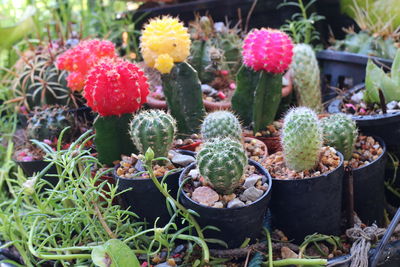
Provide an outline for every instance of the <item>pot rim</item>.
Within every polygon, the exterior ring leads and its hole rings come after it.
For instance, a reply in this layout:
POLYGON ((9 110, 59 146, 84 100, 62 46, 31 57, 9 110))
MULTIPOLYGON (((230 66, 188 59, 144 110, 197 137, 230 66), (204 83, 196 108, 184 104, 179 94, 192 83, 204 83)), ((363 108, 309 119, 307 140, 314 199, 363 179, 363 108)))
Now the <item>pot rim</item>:
POLYGON ((351 62, 352 64, 356 63, 357 64, 366 64, 369 58, 370 59, 387 64, 392 64, 393 60, 379 57, 360 54, 350 52, 331 49, 325 49, 323 50, 318 52, 317 54, 317 58, 319 59, 336 61, 345 62, 351 62))
POLYGON ((273 183, 272 178, 268 171, 262 165, 257 162, 253 160, 249 159, 248 161, 248 165, 252 165, 260 168, 264 170, 266 175, 262 174, 262 175, 266 176, 268 183, 268 189, 264 192, 262 196, 255 201, 250 204, 246 204, 242 207, 228 208, 222 207, 224 208, 216 208, 208 206, 203 205, 193 200, 189 197, 186 194, 183 190, 182 178, 186 175, 188 171, 192 170, 196 165, 196 162, 194 162, 189 165, 184 169, 180 175, 179 180, 179 198, 183 197, 190 201, 192 203, 203 208, 207 209, 222 210, 226 211, 227 210, 231 211, 234 210, 239 210, 250 207, 251 206, 256 203, 260 202, 271 194, 272 186, 273 183))

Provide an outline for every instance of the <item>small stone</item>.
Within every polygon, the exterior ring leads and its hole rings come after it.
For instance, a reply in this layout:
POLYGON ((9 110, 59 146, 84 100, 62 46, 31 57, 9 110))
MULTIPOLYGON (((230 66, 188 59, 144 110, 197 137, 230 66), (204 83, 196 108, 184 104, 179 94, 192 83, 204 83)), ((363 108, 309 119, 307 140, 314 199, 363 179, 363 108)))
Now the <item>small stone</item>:
POLYGON ((220 201, 219 201, 213 204, 215 205, 211 206, 214 208, 223 208, 224 206, 222 202, 220 201))
POLYGON ((172 159, 171 158, 172 163, 182 166, 186 166, 195 161, 195 158, 191 156, 187 155, 177 154, 175 154, 172 159))
POLYGON ((192 194, 192 199, 195 201, 199 202, 199 203, 207 206, 211 206, 215 204, 219 199, 219 195, 212 189, 209 187, 205 186, 201 186, 201 187, 196 188, 192 194))
POLYGON ((171 254, 173 255, 182 253, 185 249, 185 246, 183 245, 178 245, 172 252, 171 254))
POLYGON ((200 175, 199 170, 197 169, 193 169, 189 171, 188 175, 191 177, 193 178, 191 179, 197 179, 200 175))
POLYGON ((255 185, 257 182, 258 181, 262 178, 260 175, 254 174, 250 176, 246 178, 246 179, 243 185, 244 188, 247 189, 255 185))
POLYGON ((189 137, 192 139, 196 139, 194 140, 198 139, 199 139, 199 138, 198 134, 193 134, 189 137))
POLYGON ((227 207, 228 208, 234 208, 241 207, 245 206, 245 204, 237 198, 234 199, 228 202, 227 207))
POLYGON ((176 146, 177 144, 178 146, 183 144, 183 140, 181 139, 177 139, 175 142, 176 146))
POLYGON ((248 200, 247 202, 246 200, 246 205, 251 205, 249 204, 254 203, 252 201, 248 200))
POLYGON ((124 174, 124 172, 122 168, 118 168, 117 171, 117 175, 120 176, 124 174))
POLYGON ((236 194, 233 193, 228 195, 223 195, 222 198, 225 203, 227 203, 236 198, 236 194))
POLYGON ((249 201, 255 201, 262 196, 263 192, 263 191, 254 187, 249 187, 251 188, 246 189, 241 196, 240 200, 245 201, 251 200, 249 201))
POLYGON ((351 101, 355 102, 356 103, 360 103, 363 98, 363 91, 361 91, 359 92, 355 94, 353 94, 352 98, 351 96, 351 101))
POLYGON ((398 106, 398 105, 397 101, 392 101, 388 103, 387 102, 386 106, 388 110, 393 110, 397 108, 398 106))

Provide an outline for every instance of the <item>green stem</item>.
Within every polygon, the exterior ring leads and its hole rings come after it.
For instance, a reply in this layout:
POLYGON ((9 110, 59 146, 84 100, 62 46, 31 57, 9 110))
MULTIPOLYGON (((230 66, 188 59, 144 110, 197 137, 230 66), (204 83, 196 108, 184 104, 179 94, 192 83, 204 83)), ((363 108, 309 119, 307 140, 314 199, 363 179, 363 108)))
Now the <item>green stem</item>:
MULTIPOLYGON (((290 258, 288 259, 274 261, 272 262, 274 267, 284 266, 297 265, 295 266, 301 265, 306 266, 315 265, 319 265, 326 266, 328 262, 326 259, 295 259, 290 258)), ((269 262, 265 262, 262 264, 266 265, 270 263, 269 262)))
POLYGON ((273 267, 273 256, 272 243, 270 234, 268 230, 266 228, 265 231, 267 236, 268 248, 268 259, 269 267, 273 267))

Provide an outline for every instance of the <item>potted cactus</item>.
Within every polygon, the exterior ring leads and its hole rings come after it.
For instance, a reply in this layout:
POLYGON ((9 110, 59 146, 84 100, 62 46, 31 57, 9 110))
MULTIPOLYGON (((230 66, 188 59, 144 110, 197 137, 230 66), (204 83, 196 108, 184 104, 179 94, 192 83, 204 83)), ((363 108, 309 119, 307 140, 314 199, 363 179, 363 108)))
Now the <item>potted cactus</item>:
POLYGON ((398 50, 391 69, 390 73, 387 74, 369 59, 366 70, 365 84, 360 84, 332 101, 328 107, 328 113, 335 113, 342 112, 351 114, 361 132, 370 136, 377 136, 382 138, 386 144, 389 150, 396 151, 400 149, 399 143, 396 137, 400 132, 400 68, 400 50, 398 50))
MULTIPOLYGON (((352 185, 354 197, 353 203, 354 209, 361 220, 367 225, 374 223, 382 225, 384 217, 384 187, 386 156, 386 146, 381 138, 358 135, 356 124, 349 116, 342 113, 336 113, 321 120, 324 138, 324 143, 329 146, 333 147, 343 154, 344 158, 344 165, 347 169, 346 176, 352 175, 353 180, 352 185)), ((351 183, 347 176, 345 187, 347 182, 351 183)), ((349 201, 348 206, 353 205, 349 201)))
POLYGON ((154 184, 145 170, 141 155, 144 155, 150 147, 153 151, 155 159, 160 159, 152 166, 153 170, 159 181, 163 180, 167 185, 168 189, 173 196, 177 194, 178 188, 178 178, 181 171, 178 169, 185 166, 194 161, 193 157, 189 155, 183 155, 175 151, 170 155, 176 131, 176 122, 171 115, 161 110, 151 110, 147 111, 143 111, 133 117, 129 125, 129 132, 132 142, 139 151, 140 155, 130 154, 132 155, 122 157, 122 161, 114 168, 113 176, 118 186, 118 191, 125 191, 121 194, 121 198, 125 207, 129 207, 133 212, 153 225, 156 220, 162 225, 166 224, 170 218, 166 204, 165 198, 154 184), (172 161, 167 160, 168 156, 172 161))
POLYGON ((185 61, 190 53, 190 36, 188 31, 178 19, 166 16, 150 20, 143 30, 140 45, 143 58, 147 66, 157 69, 161 74, 162 86, 169 110, 171 114, 177 121, 178 134, 182 136, 192 134, 198 132, 203 117, 205 112, 202 99, 201 85, 197 73, 190 64, 185 61))
POLYGON ((340 233, 342 187, 344 170, 343 165, 343 156, 332 147, 323 147, 323 134, 321 125, 315 112, 305 107, 299 107, 291 110, 285 115, 281 137, 283 150, 269 156, 262 164, 272 176, 274 189, 272 194, 271 205, 272 222, 274 227, 281 230, 296 243, 302 242, 305 236, 317 232, 323 234, 331 234, 335 235, 340 233))
POLYGON ((220 231, 205 230, 204 234, 207 239, 219 239, 227 243, 228 247, 239 247, 247 237, 253 240, 259 236, 270 198, 272 184, 268 172, 257 163, 248 159, 241 143, 236 140, 227 137, 223 138, 214 138, 205 142, 196 157, 196 162, 190 165, 181 173, 179 183, 184 188, 180 196, 180 201, 185 207, 193 210, 199 214, 198 223, 203 227, 210 225, 217 227, 220 231))

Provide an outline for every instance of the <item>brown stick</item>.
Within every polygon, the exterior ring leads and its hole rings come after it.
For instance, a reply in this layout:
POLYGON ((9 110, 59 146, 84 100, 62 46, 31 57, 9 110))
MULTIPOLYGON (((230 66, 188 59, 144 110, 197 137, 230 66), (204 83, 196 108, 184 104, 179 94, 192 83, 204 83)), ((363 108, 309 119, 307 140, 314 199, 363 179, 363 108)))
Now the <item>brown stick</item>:
POLYGON ((379 97, 382 110, 383 114, 386 114, 387 112, 387 110, 385 98, 382 90, 380 88, 379 90, 379 97))
POLYGON ((101 224, 107 233, 112 239, 116 239, 117 237, 112 231, 107 224, 102 215, 100 211, 100 210, 95 202, 92 202, 94 206, 95 212, 97 216, 98 217, 101 224))
MULTIPOLYGON (((209 254, 213 257, 220 258, 243 258, 247 257, 248 253, 252 254, 258 251, 262 251, 266 250, 267 245, 263 243, 256 243, 258 244, 251 245, 245 248, 229 249, 223 250, 211 249, 209 254)), ((287 247, 293 251, 296 252, 300 251, 298 246, 291 243, 279 242, 281 243, 273 243, 272 246, 274 250, 279 250, 283 247, 287 247)))
POLYGON ((346 200, 346 210, 347 228, 351 228, 354 227, 354 197, 353 176, 353 172, 351 167, 346 167, 345 170, 345 178, 346 186, 345 190, 346 200))

